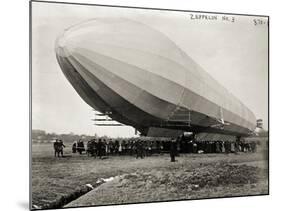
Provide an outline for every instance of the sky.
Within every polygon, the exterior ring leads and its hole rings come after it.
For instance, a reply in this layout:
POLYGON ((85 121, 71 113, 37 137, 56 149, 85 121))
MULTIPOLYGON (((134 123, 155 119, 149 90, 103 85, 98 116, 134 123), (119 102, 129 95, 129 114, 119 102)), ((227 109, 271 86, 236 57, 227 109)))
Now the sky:
POLYGON ((145 23, 159 30, 171 39, 210 75, 233 94, 259 118, 263 119, 265 129, 268 128, 268 39, 266 19, 258 17, 210 14, 210 19, 202 18, 203 13, 189 12, 167 11, 90 6, 33 2, 32 9, 32 128, 44 130, 48 132, 86 134, 91 135, 95 134, 116 137, 127 137, 134 136, 134 129, 128 126, 120 127, 106 127, 94 126, 91 120, 94 116, 93 110, 80 97, 64 76, 56 60, 54 46, 56 38, 67 28, 72 25, 95 18, 110 17, 125 17, 145 23), (223 21, 223 16, 227 16, 229 21, 223 21))

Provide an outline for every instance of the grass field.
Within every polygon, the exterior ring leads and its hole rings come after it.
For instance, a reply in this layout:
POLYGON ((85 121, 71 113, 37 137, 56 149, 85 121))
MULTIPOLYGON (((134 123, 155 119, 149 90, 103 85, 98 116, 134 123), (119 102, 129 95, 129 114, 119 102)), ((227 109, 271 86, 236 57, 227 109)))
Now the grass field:
POLYGON ((177 162, 173 163, 169 162, 170 159, 168 154, 159 155, 138 159, 128 156, 112 156, 102 160, 97 159, 83 155, 73 154, 70 152, 71 146, 67 145, 64 158, 54 158, 52 144, 43 143, 45 144, 33 144, 32 151, 32 203, 38 207, 50 207, 54 201, 58 200, 80 189, 87 184, 95 184, 101 178, 116 177, 113 181, 103 184, 74 201, 65 206, 81 206, 123 203, 130 203, 146 201, 157 201, 183 199, 206 198, 228 196, 268 194, 267 169, 267 161, 264 156, 260 153, 218 154, 182 154, 177 158, 177 162))

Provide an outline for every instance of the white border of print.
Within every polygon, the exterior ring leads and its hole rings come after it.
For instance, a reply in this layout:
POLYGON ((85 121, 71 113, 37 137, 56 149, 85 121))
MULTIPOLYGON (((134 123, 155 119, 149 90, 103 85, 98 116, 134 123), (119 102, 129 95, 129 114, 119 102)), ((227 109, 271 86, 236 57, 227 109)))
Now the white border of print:
MULTIPOLYGON (((29 180, 29 139, 29 68, 29 44, 28 27, 29 23, 28 4, 28 0, 18 0, 16 1, 1 1, 1 52, 1 81, 0 85, 1 95, 1 103, 0 116, 2 149, 0 153, 1 168, 0 181, 0 186, 1 210, 28 210, 29 180), (12 151, 2 150, 7 140, 12 151)), ((137 211, 145 210, 176 210, 180 211, 187 210, 210 210, 214 209, 218 211, 222 210, 235 211, 243 209, 260 210, 270 210, 271 208, 280 207, 279 199, 281 191, 279 151, 281 147, 280 135, 278 134, 278 130, 281 107, 280 100, 280 60, 279 52, 277 46, 280 46, 280 24, 281 16, 277 2, 272 0, 264 1, 239 0, 231 1, 216 0, 208 1, 199 0, 193 1, 189 1, 175 0, 171 1, 161 0, 143 0, 141 1, 133 0, 64 0, 69 2, 144 7, 189 10, 233 13, 270 15, 270 79, 270 139, 270 196, 263 196, 202 200, 142 204, 118 206, 114 206, 67 209, 76 211, 94 209, 98 211, 114 210, 117 211, 128 211, 133 209, 137 211)))

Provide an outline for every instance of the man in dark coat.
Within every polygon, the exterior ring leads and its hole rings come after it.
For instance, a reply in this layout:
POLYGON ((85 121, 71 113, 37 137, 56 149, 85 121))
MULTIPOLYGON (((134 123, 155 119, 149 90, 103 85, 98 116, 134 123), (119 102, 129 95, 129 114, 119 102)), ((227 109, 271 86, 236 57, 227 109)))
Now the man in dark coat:
POLYGON ((66 146, 64 145, 62 140, 59 140, 57 144, 58 156, 59 158, 61 153, 61 157, 63 157, 63 148, 66 146))
POLYGON ((82 154, 83 151, 85 151, 84 142, 81 140, 79 140, 77 144, 77 152, 78 150, 79 154, 82 154))
POLYGON ((142 160, 143 156, 143 144, 141 140, 137 140, 136 145, 136 155, 137 153, 136 158, 139 158, 139 156, 142 160))
POLYGON ((99 139, 97 145, 97 154, 100 159, 102 158, 102 143, 101 139, 99 139))
POLYGON ((173 138, 170 142, 170 152, 171 162, 175 162, 175 158, 177 151, 177 147, 175 138, 174 140, 173 138))
POLYGON ((76 153, 77 148, 77 144, 76 141, 75 141, 72 146, 72 153, 76 153))
POLYGON ((58 139, 56 139, 53 145, 54 149, 54 150, 55 155, 54 153, 55 157, 59 156, 58 147, 59 142, 58 139))

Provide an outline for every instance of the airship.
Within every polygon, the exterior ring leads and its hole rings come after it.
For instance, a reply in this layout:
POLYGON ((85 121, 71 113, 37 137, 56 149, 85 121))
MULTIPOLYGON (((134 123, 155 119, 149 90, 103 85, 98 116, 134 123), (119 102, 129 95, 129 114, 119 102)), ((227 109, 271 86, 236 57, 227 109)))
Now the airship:
POLYGON ((66 28, 55 42, 55 51, 58 64, 67 79, 83 100, 95 110, 106 115, 122 124, 132 126, 144 136, 176 137, 186 132, 216 134, 224 134, 236 137, 248 136, 256 127, 256 119, 254 113, 209 74, 198 64, 170 37, 150 25, 135 20, 124 18, 97 18, 66 28))

